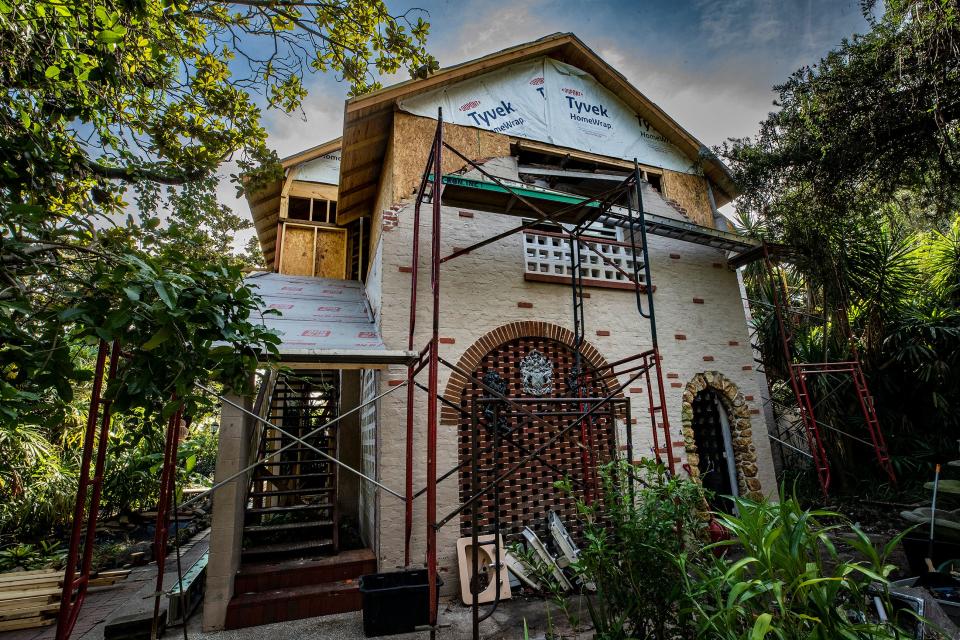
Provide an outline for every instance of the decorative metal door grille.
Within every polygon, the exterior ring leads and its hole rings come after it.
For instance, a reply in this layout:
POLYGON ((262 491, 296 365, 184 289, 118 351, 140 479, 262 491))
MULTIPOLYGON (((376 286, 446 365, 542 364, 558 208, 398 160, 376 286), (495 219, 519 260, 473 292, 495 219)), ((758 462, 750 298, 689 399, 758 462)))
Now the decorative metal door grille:
MULTIPOLYGON (((493 411, 486 410, 492 403, 477 400, 493 397, 474 382, 467 385, 461 396, 461 417, 458 431, 461 468, 459 483, 461 501, 471 496, 471 412, 475 410, 480 428, 479 442, 475 445, 480 452, 478 480, 481 489, 496 477, 498 468, 502 471, 519 462, 527 453, 535 451, 581 415, 580 404, 570 399, 574 394, 567 383, 574 369, 575 355, 570 347, 549 338, 529 337, 514 340, 487 354, 473 373, 476 378, 491 380, 490 374, 496 374, 507 385, 504 395, 512 399, 524 398, 522 405, 527 411, 540 414, 543 420, 534 424, 522 413, 501 402, 496 406, 501 432, 497 457, 492 450, 493 411), (553 367, 552 390, 539 400, 524 393, 520 368, 521 360, 534 350, 544 355, 553 367)), ((557 481, 568 477, 573 483, 575 493, 581 496, 584 479, 580 441, 580 427, 574 427, 542 453, 501 484, 499 511, 501 533, 508 539, 528 526, 542 536, 547 536, 547 513, 553 509, 563 519, 575 537, 580 534, 576 524, 575 498, 554 486, 557 481)), ((588 437, 594 467, 610 461, 616 454, 616 417, 622 417, 623 403, 607 403, 592 416, 588 437)), ((480 501, 479 523, 482 531, 492 532, 494 498, 491 490, 480 501)), ((609 392, 603 381, 595 381, 589 367, 585 376, 589 397, 604 398, 609 392)), ((461 516, 461 535, 470 535, 470 509, 466 509, 461 516)))
POLYGON ((732 493, 732 486, 728 466, 727 454, 716 391, 712 389, 705 389, 697 394, 693 401, 693 419, 692 423, 699 462, 699 476, 704 487, 712 493, 710 501, 712 509, 730 512, 732 505, 726 497, 732 493))

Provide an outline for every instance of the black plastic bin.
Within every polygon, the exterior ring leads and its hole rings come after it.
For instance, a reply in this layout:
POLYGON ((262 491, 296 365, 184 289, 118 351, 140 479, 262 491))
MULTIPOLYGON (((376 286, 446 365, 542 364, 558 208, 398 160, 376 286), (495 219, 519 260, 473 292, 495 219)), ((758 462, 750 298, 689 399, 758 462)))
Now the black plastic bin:
MULTIPOLYGON (((429 590, 428 573, 426 569, 417 569, 365 575, 360 577, 359 588, 362 597, 363 629, 366 637, 382 636, 413 632, 417 627, 429 624, 429 590)), ((437 576, 438 593, 443 581, 437 576)))

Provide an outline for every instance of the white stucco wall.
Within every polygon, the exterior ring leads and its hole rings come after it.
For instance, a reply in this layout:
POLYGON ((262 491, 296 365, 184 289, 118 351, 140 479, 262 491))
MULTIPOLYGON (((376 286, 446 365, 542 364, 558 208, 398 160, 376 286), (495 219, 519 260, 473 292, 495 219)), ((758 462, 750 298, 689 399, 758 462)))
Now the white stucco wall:
MULTIPOLYGON (((748 399, 756 434, 754 439, 763 490, 771 494, 776 488, 769 444, 760 411, 760 391, 754 369, 736 274, 726 266, 725 255, 711 248, 651 236, 649 243, 657 322, 673 442, 682 444, 680 408, 684 385, 698 372, 717 370, 733 381, 748 399)), ((538 320, 570 328, 572 320, 569 286, 525 281, 522 236, 517 234, 441 265, 441 336, 448 339, 440 347, 441 356, 455 363, 480 336, 511 321, 538 320), (519 308, 519 302, 532 303, 532 308, 519 308)), ((376 259, 380 259, 378 284, 382 297, 379 314, 384 339, 389 349, 407 348, 413 206, 409 201, 389 211, 390 223, 385 225, 376 259)), ((585 336, 610 362, 651 348, 649 322, 638 315, 633 291, 589 288, 590 298, 586 300, 585 336)), ((378 475, 386 485, 402 491, 404 478, 405 391, 399 391, 380 401, 378 475)), ((519 218, 481 212, 463 218, 458 208, 442 208, 442 255, 517 225, 519 218)), ((379 501, 380 567, 382 571, 403 566, 403 503, 384 494, 379 501)), ((429 207, 425 207, 422 224, 418 315, 415 348, 422 349, 429 337, 431 313, 429 279, 429 207)), ((460 525, 454 520, 439 532, 439 564, 447 586, 451 588, 456 567, 455 544, 460 525)), ((426 393, 417 391, 415 485, 419 490, 425 483, 426 393)), ((648 455, 652 445, 645 394, 636 393, 632 405, 636 425, 633 434, 637 456, 648 455)), ((440 425, 438 437, 438 473, 458 464, 457 428, 440 425)), ((414 505, 414 563, 425 557, 425 500, 421 496, 414 505)), ((443 516, 459 504, 455 475, 438 487, 438 517, 443 516)), ((645 210, 663 215, 681 216, 651 190, 645 194, 645 210)), ((382 376, 380 391, 406 378, 405 367, 392 367, 382 376)), ((450 372, 441 366, 439 392, 443 394, 450 372)))

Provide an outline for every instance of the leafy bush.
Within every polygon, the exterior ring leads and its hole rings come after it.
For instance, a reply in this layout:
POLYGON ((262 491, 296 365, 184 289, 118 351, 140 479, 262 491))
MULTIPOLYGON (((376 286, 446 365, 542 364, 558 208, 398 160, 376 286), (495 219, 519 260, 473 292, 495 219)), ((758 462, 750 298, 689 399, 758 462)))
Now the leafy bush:
POLYGON ((42 540, 39 545, 25 544, 16 544, 0 550, 0 571, 8 571, 19 568, 27 570, 34 570, 48 567, 59 568, 63 565, 67 550, 58 542, 49 543, 42 540))
MULTIPOLYGON (((617 460, 599 469, 604 488, 603 499, 589 505, 579 499, 577 504, 584 541, 578 560, 571 567, 580 583, 596 589, 595 595, 584 599, 598 640, 624 640, 638 638, 665 638, 676 630, 678 603, 683 595, 681 569, 673 560, 678 553, 698 553, 704 528, 700 507, 705 504, 702 488, 687 478, 669 477, 663 466, 649 460, 638 466, 617 460)), ((580 616, 552 576, 552 569, 543 565, 535 554, 515 547, 510 550, 547 590, 567 617, 573 629, 579 628, 580 616)), ((565 482, 560 485, 572 493, 572 484, 565 482)))
MULTIPOLYGON (((44 446, 35 446, 32 455, 6 459, 18 462, 0 463, 0 534, 8 541, 26 544, 51 535, 58 536, 71 521, 79 473, 82 430, 74 426, 57 444, 38 438, 44 446)), ((135 411, 128 414, 115 416, 111 428, 100 508, 101 517, 154 508, 158 499, 163 446, 163 433, 143 419, 143 412, 135 411)), ((217 451, 217 430, 211 426, 209 417, 197 421, 179 447, 177 487, 209 484, 214 471, 217 451)), ((7 450, 0 437, 0 453, 7 450)))
POLYGON ((674 555, 685 552, 697 554, 705 524, 698 510, 705 501, 700 486, 686 478, 668 476, 663 466, 649 460, 639 467, 620 460, 602 469, 604 499, 590 506, 581 503, 578 508, 583 517, 585 545, 574 568, 581 581, 596 585, 596 599, 587 601, 597 640, 618 640, 630 638, 666 638, 669 630, 675 626, 678 600, 682 596, 680 567, 673 562, 674 555), (630 487, 630 475, 634 475, 634 491, 630 487))
POLYGON ((682 551, 676 555, 677 574, 682 580, 683 601, 680 623, 696 632, 696 637, 729 640, 775 638, 782 640, 882 639, 908 636, 891 624, 874 621, 867 615, 873 596, 879 596, 889 612, 888 577, 894 568, 886 560, 901 538, 897 536, 879 552, 860 529, 833 512, 803 510, 794 497, 778 503, 756 502, 739 498, 735 500, 739 516, 718 514, 718 519, 731 534, 731 538, 716 545, 729 547, 730 557, 701 554, 694 556, 682 551), (841 538, 850 549, 840 551, 834 542, 841 538))

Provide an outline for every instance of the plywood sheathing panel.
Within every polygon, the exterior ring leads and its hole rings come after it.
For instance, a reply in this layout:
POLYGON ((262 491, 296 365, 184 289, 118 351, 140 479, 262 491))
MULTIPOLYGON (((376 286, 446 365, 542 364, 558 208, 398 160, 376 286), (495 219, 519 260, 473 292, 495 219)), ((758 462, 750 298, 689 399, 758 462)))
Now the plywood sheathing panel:
POLYGON ((286 224, 284 228, 280 260, 280 273, 287 275, 310 276, 314 275, 314 229, 310 227, 302 227, 290 224, 286 224))
MULTIPOLYGON (((436 120, 398 112, 394 119, 394 198, 402 200, 413 196, 418 189, 437 125, 436 120)), ((509 136, 464 126, 445 124, 443 140, 472 160, 481 161, 489 158, 509 156, 511 140, 509 136)), ((469 168, 468 164, 448 149, 444 149, 442 173, 446 174, 469 168)))
MULTIPOLYGON (((380 175, 377 196, 373 210, 369 212, 370 216, 370 223, 368 233, 368 255, 374 256, 382 229, 382 211, 388 209, 397 201, 394 195, 394 173, 393 169, 395 138, 391 135, 386 149, 383 164, 383 170, 380 175)), ((373 262, 371 260, 368 266, 372 266, 373 262)), ((340 217, 338 208, 338 221, 340 217)))
POLYGON ((703 226, 714 228, 713 214, 710 204, 705 177, 664 170, 662 177, 662 185, 665 198, 674 201, 682 207, 691 221, 703 226))
POLYGON ((343 229, 335 229, 317 228, 316 232, 315 267, 314 274, 316 277, 346 279, 346 267, 347 259, 346 247, 347 231, 343 229))

